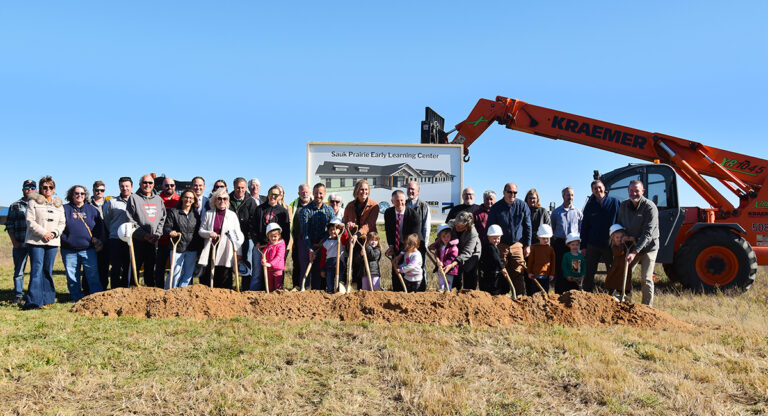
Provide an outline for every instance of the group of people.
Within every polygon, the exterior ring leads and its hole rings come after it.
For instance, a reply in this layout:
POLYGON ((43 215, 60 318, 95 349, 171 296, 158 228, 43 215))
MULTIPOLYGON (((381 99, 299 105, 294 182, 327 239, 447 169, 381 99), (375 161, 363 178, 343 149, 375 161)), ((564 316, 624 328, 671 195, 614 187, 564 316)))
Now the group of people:
POLYGON ((629 199, 622 203, 607 194, 601 182, 592 182, 592 193, 583 213, 573 206, 573 189, 563 189, 563 204, 550 213, 540 206, 536 189, 530 190, 524 200, 517 199, 517 185, 507 182, 501 201, 492 190, 484 192, 482 205, 474 204, 474 192, 470 187, 462 191, 462 203, 452 208, 445 223, 438 227, 436 240, 430 243, 431 215, 429 205, 419 198, 419 182, 412 182, 391 194, 391 206, 383 213, 387 247, 381 247, 376 225, 380 205, 370 198, 371 187, 366 180, 356 181, 352 199, 344 207, 338 193, 326 196, 325 184, 299 185, 297 198, 286 204, 284 190, 279 184, 269 188, 266 196, 260 195, 259 179, 235 178, 231 193, 223 179, 215 182, 212 193, 205 195, 205 179, 195 176, 188 189, 178 192, 173 178, 163 178, 161 192, 156 192, 154 175, 143 175, 135 194, 131 177, 119 178, 119 195, 105 199, 105 184, 99 180, 92 185, 93 197, 82 184, 69 187, 64 202, 55 196, 55 181, 48 175, 37 182, 27 179, 22 186, 22 198, 10 206, 6 225, 13 247, 15 301, 27 308, 39 308, 54 303, 53 262, 60 247, 70 295, 75 302, 86 294, 139 283, 131 279, 130 242, 137 275, 140 270, 146 286, 171 288, 188 286, 196 276, 201 284, 232 289, 234 270, 237 264, 243 290, 282 290, 288 251, 293 259, 292 287, 336 292, 353 285, 366 290, 381 290, 380 265, 382 249, 392 268, 392 290, 413 292, 427 290, 426 255, 432 257, 439 290, 480 289, 495 293, 532 294, 553 282, 556 293, 572 289, 594 290, 594 274, 601 259, 611 267, 620 257, 630 265, 641 263, 643 279, 643 303, 653 304, 653 265, 658 247, 658 215, 654 204, 643 197, 643 184, 635 180, 629 187, 629 199), (23 295, 23 277, 27 257, 31 264, 28 291, 23 295), (612 250, 609 232, 617 229, 622 251, 612 250), (172 263, 173 274, 166 274, 166 263, 172 263), (132 231, 126 236, 126 223, 132 231))

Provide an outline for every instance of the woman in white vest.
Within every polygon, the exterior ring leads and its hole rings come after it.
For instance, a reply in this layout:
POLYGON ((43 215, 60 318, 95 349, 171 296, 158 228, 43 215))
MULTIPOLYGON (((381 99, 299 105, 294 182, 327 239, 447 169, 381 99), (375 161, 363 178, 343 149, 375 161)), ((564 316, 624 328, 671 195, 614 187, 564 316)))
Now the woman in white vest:
POLYGON ((60 245, 61 236, 64 231, 66 223, 62 199, 53 196, 55 191, 55 182, 49 175, 40 179, 39 184, 40 194, 30 194, 26 216, 27 230, 25 241, 30 259, 30 278, 26 300, 25 309, 34 309, 46 306, 54 303, 56 294, 52 276, 53 264, 60 245))

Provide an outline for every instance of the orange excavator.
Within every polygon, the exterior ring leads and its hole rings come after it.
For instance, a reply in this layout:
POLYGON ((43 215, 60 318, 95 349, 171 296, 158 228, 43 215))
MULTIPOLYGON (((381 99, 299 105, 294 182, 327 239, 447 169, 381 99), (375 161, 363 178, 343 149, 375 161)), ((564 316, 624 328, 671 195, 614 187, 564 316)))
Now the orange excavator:
POLYGON ((496 100, 480 99, 468 117, 449 132, 443 131, 444 119, 427 107, 427 118, 422 123, 422 142, 463 144, 465 162, 469 162, 469 147, 494 121, 510 129, 558 140, 564 140, 621 154, 654 163, 646 164, 632 164, 601 175, 595 171, 595 179, 601 179, 609 193, 620 200, 626 199, 629 182, 636 179, 645 183, 645 196, 657 205, 659 213, 660 249, 656 258, 669 277, 690 288, 712 291, 721 288, 749 288, 756 277, 758 265, 768 265, 768 187, 764 186, 768 178, 768 160, 707 146, 700 143, 660 133, 653 133, 529 104, 519 100, 498 96, 496 100), (710 204, 711 208, 679 207, 677 191, 677 176, 681 177, 710 204), (713 186, 710 180, 717 180, 738 198, 738 206, 734 206, 724 195, 713 186), (451 141, 448 136, 454 132, 455 136, 451 141))

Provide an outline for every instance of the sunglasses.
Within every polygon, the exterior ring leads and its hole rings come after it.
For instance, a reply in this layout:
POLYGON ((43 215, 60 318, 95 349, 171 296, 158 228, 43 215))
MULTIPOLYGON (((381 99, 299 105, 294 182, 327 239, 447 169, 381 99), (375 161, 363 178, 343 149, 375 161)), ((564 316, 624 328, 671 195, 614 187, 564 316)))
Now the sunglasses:
POLYGON ((27 186, 23 187, 23 190, 34 190, 37 188, 34 186, 27 186))
POLYGON ((152 181, 142 181, 141 184, 144 185, 154 185, 154 182, 152 181))
POLYGON ((105 192, 105 188, 101 188, 99 189, 94 189, 94 192, 105 192))
POLYGON ((280 196, 280 194, 278 193, 271 193, 267 196, 271 197, 276 198, 280 196))
POLYGON ((220 201, 228 201, 229 198, 221 197, 217 197, 217 200, 220 201))
POLYGON ((506 192, 505 190, 505 193, 515 195, 517 194, 517 191, 511 191, 507 190, 506 192))
POLYGON ((341 201, 330 201, 331 204, 341 204, 341 201))
POLYGON ((176 186, 175 184, 163 184, 163 187, 170 187, 172 188, 176 186))
POLYGON ((51 190, 55 189, 55 187, 53 186, 44 185, 46 186, 41 186, 41 189, 44 190, 51 190))
POLYGON ((76 196, 83 196, 87 194, 84 192, 73 192, 73 195, 76 196))

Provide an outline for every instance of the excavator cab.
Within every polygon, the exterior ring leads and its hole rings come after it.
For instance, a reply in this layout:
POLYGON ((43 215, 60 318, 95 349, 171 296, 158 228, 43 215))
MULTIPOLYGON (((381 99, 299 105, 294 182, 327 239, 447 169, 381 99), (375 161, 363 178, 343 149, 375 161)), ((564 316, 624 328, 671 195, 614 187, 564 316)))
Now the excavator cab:
POLYGON ((679 206, 677 187, 676 174, 673 168, 664 164, 631 164, 601 175, 595 174, 604 184, 608 194, 622 201, 628 199, 628 188, 631 180, 640 180, 644 185, 644 196, 655 203, 658 209, 659 215, 660 248, 656 260, 659 263, 672 265, 674 258, 675 238, 685 218, 685 209, 679 206))

